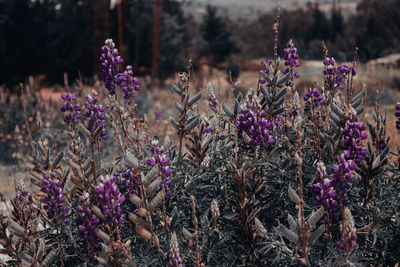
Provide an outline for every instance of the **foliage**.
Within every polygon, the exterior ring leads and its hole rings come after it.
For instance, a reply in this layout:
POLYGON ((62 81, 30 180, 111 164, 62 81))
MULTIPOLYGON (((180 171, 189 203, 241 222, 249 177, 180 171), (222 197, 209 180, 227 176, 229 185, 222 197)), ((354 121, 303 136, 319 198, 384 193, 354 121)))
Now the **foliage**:
MULTIPOLYGON (((171 86, 178 99, 174 104, 177 114, 169 120, 175 132, 175 138, 147 135, 148 120, 137 116, 137 111, 124 97, 127 85, 118 82, 122 73, 133 81, 133 75, 114 67, 110 76, 106 67, 105 81, 115 81, 115 92, 107 98, 97 97, 96 92, 89 92, 86 98, 73 93, 63 94, 62 110, 66 119, 65 130, 68 134, 68 142, 60 149, 44 144, 44 134, 30 135, 31 152, 24 157, 28 178, 34 190, 29 193, 21 182, 16 187, 17 194, 7 212, 0 213, 0 242, 3 248, 0 252, 9 257, 0 264, 11 266, 27 265, 96 266, 202 266, 290 266, 396 265, 400 254, 399 246, 400 165, 391 159, 400 155, 389 151, 385 119, 380 113, 377 102, 374 123, 364 125, 361 119, 366 90, 355 94, 352 81, 356 73, 354 65, 339 64, 325 55, 322 85, 317 82, 301 101, 295 85, 295 75, 277 57, 264 64, 255 90, 249 91, 245 98, 238 92, 232 104, 216 98, 212 83, 208 83, 206 105, 202 105, 203 92, 193 93, 193 69, 180 73, 177 83, 171 86), (108 150, 114 151, 110 157, 108 150)), ((112 50, 111 54, 102 56, 103 63, 115 62, 119 52, 112 50)), ((295 55, 296 65, 300 64, 291 41, 287 57, 295 55)), ((112 40, 106 40, 105 55, 113 45, 112 40)), ((31 129, 27 119, 24 127, 31 129)), ((101 90, 107 90, 103 83, 101 90)))

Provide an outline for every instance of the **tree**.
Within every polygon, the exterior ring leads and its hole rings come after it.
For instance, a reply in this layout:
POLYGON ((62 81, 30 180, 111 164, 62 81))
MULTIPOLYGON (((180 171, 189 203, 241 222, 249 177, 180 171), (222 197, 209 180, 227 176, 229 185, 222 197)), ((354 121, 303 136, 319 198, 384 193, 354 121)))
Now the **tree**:
POLYGON ((206 14, 203 18, 203 21, 201 27, 201 31, 203 38, 206 43, 206 48, 203 52, 203 55, 208 55, 210 63, 214 65, 223 62, 228 56, 237 51, 236 46, 231 37, 231 33, 222 18, 217 16, 215 7, 207 5, 206 10, 206 14))

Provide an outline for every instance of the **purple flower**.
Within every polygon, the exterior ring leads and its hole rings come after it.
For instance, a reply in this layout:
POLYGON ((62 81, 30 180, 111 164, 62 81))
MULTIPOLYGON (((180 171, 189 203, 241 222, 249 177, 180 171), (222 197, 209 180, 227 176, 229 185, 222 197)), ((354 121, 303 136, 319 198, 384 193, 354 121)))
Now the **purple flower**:
POLYGON ((323 63, 325 66, 323 73, 325 77, 325 83, 328 91, 334 92, 338 89, 343 90, 345 87, 346 80, 348 76, 351 72, 352 76, 356 76, 356 71, 353 66, 351 69, 348 65, 344 64, 335 67, 335 60, 332 58, 328 58, 323 61, 323 63))
POLYGON ((262 108, 260 101, 261 99, 254 93, 249 93, 246 97, 246 102, 241 105, 239 115, 236 121, 236 125, 239 135, 241 136, 245 133, 250 137, 249 144, 253 146, 265 146, 268 144, 273 144, 274 140, 271 133, 273 129, 273 123, 267 120, 267 114, 262 108))
POLYGON ((106 224, 120 225, 124 220, 126 215, 122 212, 121 205, 125 200, 125 196, 121 194, 116 184, 116 180, 115 176, 106 175, 106 176, 101 175, 100 177, 101 183, 94 189, 96 196, 96 201, 102 213, 105 217, 103 221, 106 224))
POLYGON ((43 208, 46 210, 47 216, 51 224, 56 225, 66 222, 66 218, 68 217, 67 210, 65 206, 65 194, 62 188, 62 182, 56 178, 56 173, 52 172, 50 178, 44 178, 42 181, 42 186, 41 191, 46 195, 41 199, 44 204, 43 208))
POLYGON ((337 219, 339 215, 339 210, 340 212, 339 206, 336 200, 337 193, 335 188, 332 185, 332 180, 328 176, 325 166, 323 162, 317 162, 316 184, 313 186, 312 190, 314 197, 314 207, 317 209, 322 206, 324 207, 325 215, 331 218, 337 219))
POLYGON ((86 99, 87 101, 85 105, 86 110, 85 115, 88 119, 86 128, 93 133, 102 123, 103 127, 103 128, 100 134, 103 139, 107 139, 106 125, 104 111, 104 107, 101 105, 97 105, 97 93, 98 92, 94 91, 92 92, 94 93, 87 95, 86 99))
MULTIPOLYGON (((290 40, 287 44, 285 49, 283 50, 285 57, 284 55, 285 63, 285 67, 282 72, 284 74, 290 73, 294 78, 298 78, 301 76, 296 72, 293 73, 293 69, 300 66, 299 57, 297 53, 297 49, 294 44, 292 40, 290 40)), ((292 83, 291 85, 289 81, 286 86, 292 86, 292 83)))
POLYGON ((172 193, 169 188, 168 185, 170 185, 172 181, 170 177, 171 173, 172 175, 172 170, 170 169, 168 165, 170 161, 169 157, 165 154, 166 149, 163 145, 159 146, 159 142, 157 139, 153 139, 155 140, 152 140, 152 149, 151 147, 152 156, 148 158, 147 163, 150 167, 158 166, 158 173, 154 176, 153 181, 160 177, 161 177, 162 181, 160 185, 160 189, 161 191, 164 187, 167 197, 171 196, 172 193))
POLYGON ((347 118, 345 126, 342 131, 344 144, 344 155, 347 160, 354 160, 355 164, 359 164, 364 158, 367 152, 366 147, 363 146, 362 141, 367 139, 368 135, 365 131, 366 127, 364 124, 358 122, 358 117, 355 110, 351 108, 347 113, 347 118))
POLYGON ((82 250, 86 253, 90 251, 96 251, 101 249, 101 241, 97 234, 97 229, 100 224, 100 221, 90 208, 90 203, 89 194, 85 191, 80 198, 80 203, 76 208, 76 210, 79 215, 80 220, 80 224, 78 225, 78 229, 81 240, 79 244, 82 250))
POLYGON ((81 108, 79 104, 76 102, 77 98, 75 94, 73 93, 65 93, 61 95, 61 97, 64 101, 61 110, 65 115, 64 121, 67 123, 74 122, 75 119, 79 120, 80 118, 81 120, 81 108))
POLYGON ((123 73, 120 73, 115 76, 115 79, 120 87, 124 93, 124 99, 128 100, 128 104, 131 104, 136 96, 136 92, 140 90, 139 83, 139 81, 135 78, 133 76, 132 66, 128 65, 123 73))
POLYGON ((117 81, 115 77, 119 72, 119 67, 123 62, 122 58, 119 55, 118 51, 115 47, 115 44, 112 39, 107 39, 104 46, 102 48, 102 53, 100 57, 101 65, 102 70, 104 75, 104 79, 106 83, 106 87, 111 95, 115 94, 116 90, 116 85, 117 81))

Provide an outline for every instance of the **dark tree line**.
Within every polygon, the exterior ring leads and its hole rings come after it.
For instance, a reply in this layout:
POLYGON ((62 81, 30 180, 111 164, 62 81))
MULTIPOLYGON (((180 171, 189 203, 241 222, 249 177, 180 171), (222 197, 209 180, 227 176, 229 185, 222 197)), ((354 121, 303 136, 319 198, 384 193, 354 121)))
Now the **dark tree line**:
MULTIPOLYGON (((97 21, 93 16, 93 0, 0 0, 0 84, 4 83, 11 86, 24 81, 28 75, 44 74, 49 82, 62 82, 63 73, 67 72, 72 82, 80 75, 85 79, 91 79, 94 73, 98 73, 99 67, 96 63, 96 55, 105 39, 111 37, 118 43, 118 26, 117 9, 109 10, 109 0, 98 0, 97 21), (92 36, 96 20, 96 39, 92 36)), ((161 1, 161 10, 157 77, 163 80, 178 71, 186 69, 189 57, 196 63, 203 57, 216 67, 220 62, 232 63, 232 54, 236 53, 245 58, 272 57, 270 53, 274 38, 271 27, 275 20, 275 13, 263 14, 254 19, 231 21, 226 17, 218 16, 216 8, 208 6, 202 20, 198 22, 183 12, 182 1, 161 1)), ((364 61, 398 51, 400 46, 400 6, 398 0, 361 0, 355 14, 347 18, 343 16, 341 10, 337 8, 328 13, 322 12, 317 4, 309 4, 304 8, 291 11, 281 11, 279 48, 283 48, 288 40, 293 38, 303 58, 308 59, 321 58, 321 39, 327 43, 330 54, 339 60, 352 60, 354 47, 359 47, 359 58, 364 61)), ((126 62, 134 66, 137 71, 139 67, 147 69, 151 68, 153 36, 155 0, 123 0, 123 55, 126 62)))

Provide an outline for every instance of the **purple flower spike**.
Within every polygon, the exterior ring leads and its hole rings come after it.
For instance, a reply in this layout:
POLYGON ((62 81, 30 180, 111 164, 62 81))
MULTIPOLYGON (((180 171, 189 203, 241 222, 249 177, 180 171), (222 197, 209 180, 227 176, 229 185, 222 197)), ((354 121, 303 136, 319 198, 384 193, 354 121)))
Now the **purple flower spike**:
POLYGON ((275 141, 271 133, 272 133, 273 127, 279 123, 279 119, 273 123, 267 120, 267 114, 262 108, 261 103, 260 105, 261 98, 254 93, 249 93, 246 97, 246 102, 240 106, 240 112, 236 121, 236 126, 240 137, 245 133, 251 138, 248 141, 248 143, 253 146, 265 146, 268 144, 273 144, 275 141))
POLYGON ((124 99, 128 100, 128 104, 131 104, 136 96, 136 92, 140 90, 140 86, 139 81, 135 78, 133 76, 132 66, 128 65, 126 68, 126 70, 122 73, 116 75, 115 78, 118 84, 122 90, 124 94, 124 99))
POLYGON ((177 237, 175 232, 173 232, 171 236, 170 247, 170 255, 169 253, 170 260, 168 263, 168 267, 184 267, 183 260, 181 256, 180 256, 178 243, 177 241, 177 237))
POLYGON ((106 84, 106 88, 108 89, 110 95, 115 94, 117 81, 115 77, 119 72, 119 67, 123 62, 122 58, 120 57, 117 49, 115 49, 115 44, 112 39, 107 39, 104 46, 102 48, 102 53, 100 57, 101 66, 106 84))
POLYGON ((168 163, 170 162, 170 158, 166 155, 164 154, 166 150, 164 146, 160 146, 158 141, 159 140, 156 139, 152 140, 152 146, 151 151, 153 155, 147 160, 147 164, 151 167, 157 166, 158 168, 158 173, 154 176, 153 180, 157 179, 157 178, 161 177, 162 181, 160 185, 160 190, 165 189, 166 195, 170 197, 171 193, 169 187, 167 186, 171 184, 170 174, 171 176, 172 172, 173 171, 169 168, 168 163))
MULTIPOLYGON (((284 54, 285 63, 284 63, 286 67, 283 69, 282 73, 285 74, 290 73, 292 77, 297 78, 301 77, 300 76, 297 72, 293 72, 293 69, 300 66, 299 57, 297 53, 297 49, 294 44, 292 40, 290 40, 287 44, 285 49, 283 50, 284 54)), ((293 86, 289 81, 286 86, 293 86)))
POLYGON ((65 196, 64 198, 65 193, 62 189, 62 182, 56 178, 56 173, 52 172, 50 178, 44 178, 42 181, 42 186, 41 191, 46 194, 42 199, 43 204, 43 208, 46 210, 47 216, 51 224, 56 225, 63 224, 68 216, 67 211, 68 211, 65 205, 65 196))
POLYGON ((61 95, 61 97, 64 101, 61 110, 65 115, 64 120, 67 124, 72 123, 77 119, 77 120, 81 119, 81 108, 79 104, 78 104, 76 100, 77 98, 75 94, 73 93, 65 93, 61 95))
POLYGON ((86 126, 89 131, 93 133, 100 125, 103 125, 103 129, 101 131, 100 135, 103 139, 107 139, 106 125, 104 113, 104 108, 102 105, 98 105, 97 102, 97 93, 98 92, 94 91, 92 92, 94 93, 87 95, 86 99, 87 101, 85 105, 86 109, 85 115, 88 119, 87 124, 87 126, 86 126))
POLYGON ((121 194, 116 184, 116 180, 115 176, 105 175, 100 176, 101 183, 95 188, 95 193, 97 196, 96 200, 102 213, 105 217, 103 221, 105 224, 109 224, 120 225, 125 217, 120 206, 125 200, 125 196, 121 194))
POLYGON ((90 251, 97 251, 101 249, 101 241, 97 234, 97 229, 100 224, 100 221, 90 208, 90 204, 89 193, 85 192, 80 198, 80 204, 76 207, 76 211, 77 211, 80 217, 80 223, 78 227, 79 234, 81 238, 79 244, 84 253, 88 253, 90 251))

